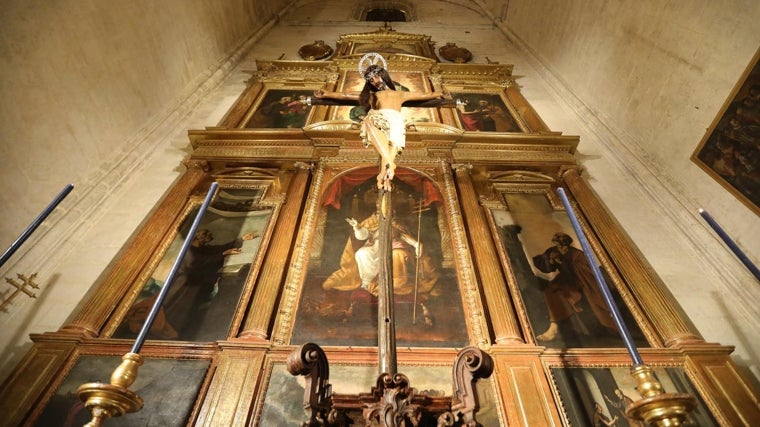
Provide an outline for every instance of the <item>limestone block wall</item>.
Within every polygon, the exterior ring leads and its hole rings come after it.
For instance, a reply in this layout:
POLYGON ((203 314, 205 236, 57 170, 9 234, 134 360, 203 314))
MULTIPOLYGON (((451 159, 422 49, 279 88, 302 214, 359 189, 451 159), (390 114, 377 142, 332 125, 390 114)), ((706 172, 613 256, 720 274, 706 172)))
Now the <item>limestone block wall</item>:
POLYGON ((38 272, 37 300, 21 295, 0 316, 0 341, 4 344, 0 360, 0 379, 4 377, 30 345, 28 333, 57 330, 182 169, 180 163, 188 149, 187 128, 214 125, 226 109, 216 110, 220 101, 232 103, 244 85, 229 93, 217 89, 246 50, 288 9, 286 2, 237 0, 171 1, 162 2, 140 1, 124 3, 67 1, 29 2, 12 0, 4 2, 0 22, 0 150, 3 166, 0 176, 0 246, 5 250, 68 182, 76 188, 0 271, 0 278, 38 272), (212 107, 200 107, 198 103, 212 91, 219 98, 212 107))

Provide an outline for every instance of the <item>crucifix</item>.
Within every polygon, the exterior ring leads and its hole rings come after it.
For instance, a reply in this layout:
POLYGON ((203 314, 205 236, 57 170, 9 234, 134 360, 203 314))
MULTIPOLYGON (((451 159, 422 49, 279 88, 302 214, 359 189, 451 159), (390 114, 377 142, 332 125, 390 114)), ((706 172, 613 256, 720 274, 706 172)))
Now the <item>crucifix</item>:
POLYGON ((396 158, 405 149, 406 135, 406 127, 404 117, 401 112, 402 104, 433 107, 452 104, 442 91, 434 91, 429 93, 401 91, 397 89, 387 70, 387 61, 380 54, 372 52, 364 55, 359 62, 358 71, 366 82, 360 94, 317 90, 315 94, 316 100, 310 100, 314 104, 331 104, 326 99, 332 100, 336 103, 348 102, 357 103, 367 112, 362 121, 360 135, 366 147, 372 146, 380 156, 380 169, 377 179, 377 188, 390 192, 396 166, 396 158))
POLYGON ((453 370, 454 396, 448 397, 419 395, 410 385, 409 378, 398 372, 397 366, 393 282, 392 242, 392 183, 396 166, 396 158, 405 146, 405 122, 400 110, 405 102, 433 102, 433 106, 442 106, 443 92, 421 93, 397 91, 388 73, 386 60, 376 52, 362 56, 358 70, 365 80, 364 90, 359 95, 319 90, 314 94, 319 101, 326 98, 342 101, 358 101, 367 113, 363 120, 360 135, 367 147, 373 146, 380 156, 380 166, 377 178, 378 196, 377 205, 378 227, 376 242, 378 246, 378 379, 371 391, 357 395, 333 394, 329 382, 329 368, 325 353, 317 344, 307 343, 292 353, 288 359, 288 370, 294 375, 306 376, 304 406, 310 416, 303 426, 342 426, 350 424, 349 413, 360 408, 366 425, 379 426, 478 426, 475 417, 478 407, 474 384, 478 378, 487 378, 493 372, 493 362, 489 355, 476 347, 468 347, 458 353, 453 370))

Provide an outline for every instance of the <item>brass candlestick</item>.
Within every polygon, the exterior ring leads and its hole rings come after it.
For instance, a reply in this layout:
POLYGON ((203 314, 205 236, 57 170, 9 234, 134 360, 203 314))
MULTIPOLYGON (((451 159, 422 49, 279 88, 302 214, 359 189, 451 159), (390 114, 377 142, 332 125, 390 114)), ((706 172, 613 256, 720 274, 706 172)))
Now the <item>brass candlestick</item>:
POLYGON ((650 425, 666 427, 683 425, 689 412, 695 408, 696 400, 692 395, 681 393, 665 393, 662 386, 649 366, 642 364, 631 367, 631 374, 636 380, 638 384, 636 388, 643 399, 631 403, 626 409, 626 415, 643 421, 650 425))
POLYGON ((78 395, 93 415, 92 420, 84 427, 99 427, 109 418, 121 416, 126 413, 139 411, 143 406, 143 399, 134 392, 128 389, 136 379, 138 368, 143 362, 142 356, 135 353, 127 353, 122 358, 122 363, 112 372, 110 384, 96 382, 83 384, 78 389, 78 395))

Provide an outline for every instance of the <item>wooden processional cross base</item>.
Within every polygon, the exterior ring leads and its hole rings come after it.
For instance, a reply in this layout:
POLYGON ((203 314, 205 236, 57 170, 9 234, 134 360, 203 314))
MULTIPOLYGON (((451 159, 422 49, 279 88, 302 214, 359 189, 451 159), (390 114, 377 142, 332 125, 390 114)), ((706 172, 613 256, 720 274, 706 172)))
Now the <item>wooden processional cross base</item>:
POLYGON ((475 419, 478 406, 474 385, 478 379, 489 377, 493 371, 493 362, 490 356, 476 347, 467 347, 458 353, 453 366, 453 395, 449 397, 429 396, 417 392, 411 385, 408 377, 396 371, 395 323, 393 309, 391 241, 391 192, 381 190, 378 195, 378 250, 380 255, 378 305, 378 318, 379 376, 375 385, 369 392, 356 395, 333 394, 329 382, 329 365, 324 351, 317 344, 309 343, 303 345, 288 356, 287 367, 291 374, 305 376, 304 406, 309 418, 301 425, 310 427, 315 426, 343 427, 363 419, 364 425, 382 427, 439 426, 461 426, 474 427, 479 425, 475 419))

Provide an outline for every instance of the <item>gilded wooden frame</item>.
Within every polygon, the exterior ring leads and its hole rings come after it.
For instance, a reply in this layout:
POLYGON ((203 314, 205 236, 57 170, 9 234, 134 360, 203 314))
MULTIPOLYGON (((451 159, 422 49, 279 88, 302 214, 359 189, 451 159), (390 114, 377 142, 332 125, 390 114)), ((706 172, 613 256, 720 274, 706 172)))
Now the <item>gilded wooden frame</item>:
MULTIPOLYGON (((214 365, 212 348, 199 348, 194 352, 188 352, 180 347, 167 343, 146 347, 142 352, 144 364, 140 369, 140 374, 131 388, 144 400, 150 400, 141 411, 146 411, 136 417, 145 420, 145 416, 158 415, 151 410, 167 414, 178 410, 177 402, 187 411, 186 419, 174 419, 178 423, 192 423, 198 416, 199 407, 198 402, 202 400, 209 388, 214 365), (165 391, 152 391, 144 387, 149 386, 158 380, 157 386, 165 385, 171 390, 178 384, 195 385, 196 389, 180 394, 184 401, 179 403, 174 399, 167 400, 165 391), (202 372, 193 378, 166 369, 166 366, 152 369, 151 364, 179 366, 186 361, 191 362, 201 367, 202 372)), ((88 342, 80 346, 66 361, 61 367, 54 381, 46 388, 34 410, 30 413, 27 421, 40 423, 46 411, 51 411, 57 423, 67 419, 52 406, 54 398, 62 391, 66 392, 64 396, 59 396, 71 405, 67 415, 75 417, 67 421, 76 423, 79 419, 88 422, 93 418, 90 411, 84 407, 76 392, 77 387, 87 382, 99 382, 108 383, 112 373, 119 365, 123 355, 129 351, 127 346, 119 342, 88 342), (80 367, 82 362, 89 363, 88 359, 95 361, 95 365, 87 368, 87 373, 79 372, 79 377, 68 378, 80 367)))
MULTIPOLYGON (((592 402, 600 404, 604 416, 607 421, 619 426, 627 425, 634 427, 640 425, 625 417, 621 398, 617 393, 618 389, 627 398, 634 402, 643 399, 636 388, 637 384, 635 378, 630 375, 631 364, 621 352, 595 350, 594 352, 582 351, 569 353, 566 357, 558 355, 548 355, 543 358, 546 375, 552 379, 550 383, 564 425, 593 425, 594 412, 592 402)), ((729 425, 719 412, 714 412, 714 403, 708 394, 700 393, 703 386, 698 378, 693 377, 680 355, 670 354, 650 354, 647 350, 646 364, 651 367, 666 393, 688 393, 696 398, 697 407, 688 414, 687 425, 710 426, 729 425)))
POLYGON ((391 54, 417 56, 433 59, 437 59, 434 52, 430 36, 415 34, 400 33, 386 27, 383 27, 375 32, 369 33, 365 33, 345 34, 340 36, 337 42, 335 57, 356 56, 357 58, 369 52, 379 52, 385 54, 391 54))
MULTIPOLYGON (((224 192, 237 190, 254 191, 258 194, 253 204, 261 208, 260 212, 268 216, 259 232, 259 241, 250 263, 250 268, 242 279, 240 293, 226 333, 218 338, 234 337, 240 329, 254 282, 264 257, 278 210, 281 201, 273 188, 275 179, 271 176, 272 171, 260 170, 253 168, 245 168, 218 173, 216 177, 221 184, 209 210, 221 197, 224 192)), ((134 281, 124 288, 128 290, 121 302, 114 310, 103 331, 104 336, 112 337, 120 330, 130 310, 134 305, 145 285, 160 265, 164 264, 165 274, 172 259, 166 258, 171 248, 177 249, 177 242, 181 243, 180 230, 190 224, 194 218, 194 214, 203 202, 203 198, 198 194, 190 196, 180 214, 174 219, 168 233, 164 235, 159 245, 154 251, 141 271, 134 281)))
MULTIPOLYGON (((507 174, 496 174, 491 181, 498 198, 498 203, 489 204, 489 219, 495 239, 501 243, 497 248, 501 260, 507 272, 507 281, 522 324, 530 341, 550 348, 555 347, 554 340, 541 342, 537 338, 542 331, 533 329, 536 325, 535 313, 528 313, 527 305, 544 306, 543 302, 534 301, 528 304, 531 287, 522 282, 526 280, 525 273, 517 274, 520 270, 518 256, 508 254, 503 222, 516 221, 519 216, 519 208, 513 207, 507 198, 525 196, 535 196, 545 200, 553 218, 541 226, 546 237, 544 246, 552 246, 551 233, 560 232, 568 234, 574 241, 571 246, 577 248, 581 247, 555 191, 554 178, 543 174, 527 171, 513 171, 507 174)), ((638 346, 662 346, 662 340, 647 319, 641 307, 632 294, 624 279, 620 275, 584 218, 578 218, 604 273, 609 286, 620 300, 617 301, 619 310, 623 313, 629 329, 638 341, 638 346)), ((525 238, 526 233, 530 235, 531 230, 522 230, 521 247, 524 251, 532 248, 533 252, 525 254, 527 261, 540 252, 534 237, 525 238)), ((553 275, 548 276, 531 266, 538 282, 546 283, 553 275)), ((624 345, 618 338, 616 330, 612 330, 609 337, 616 347, 624 345)), ((594 320, 590 317, 581 321, 581 328, 590 328, 594 320)), ((570 339, 575 345, 589 345, 582 336, 578 340, 570 339)), ((607 347, 611 344, 597 344, 593 346, 607 347)), ((591 314, 580 312, 576 316, 591 314)), ((584 307, 584 311, 589 311, 589 307, 584 307)), ((594 340, 599 336, 592 334, 594 340)), ((540 284, 536 283, 536 292, 540 284)), ((521 227, 526 224, 515 224, 521 227)), ((557 339, 563 342, 561 336, 557 339)))

